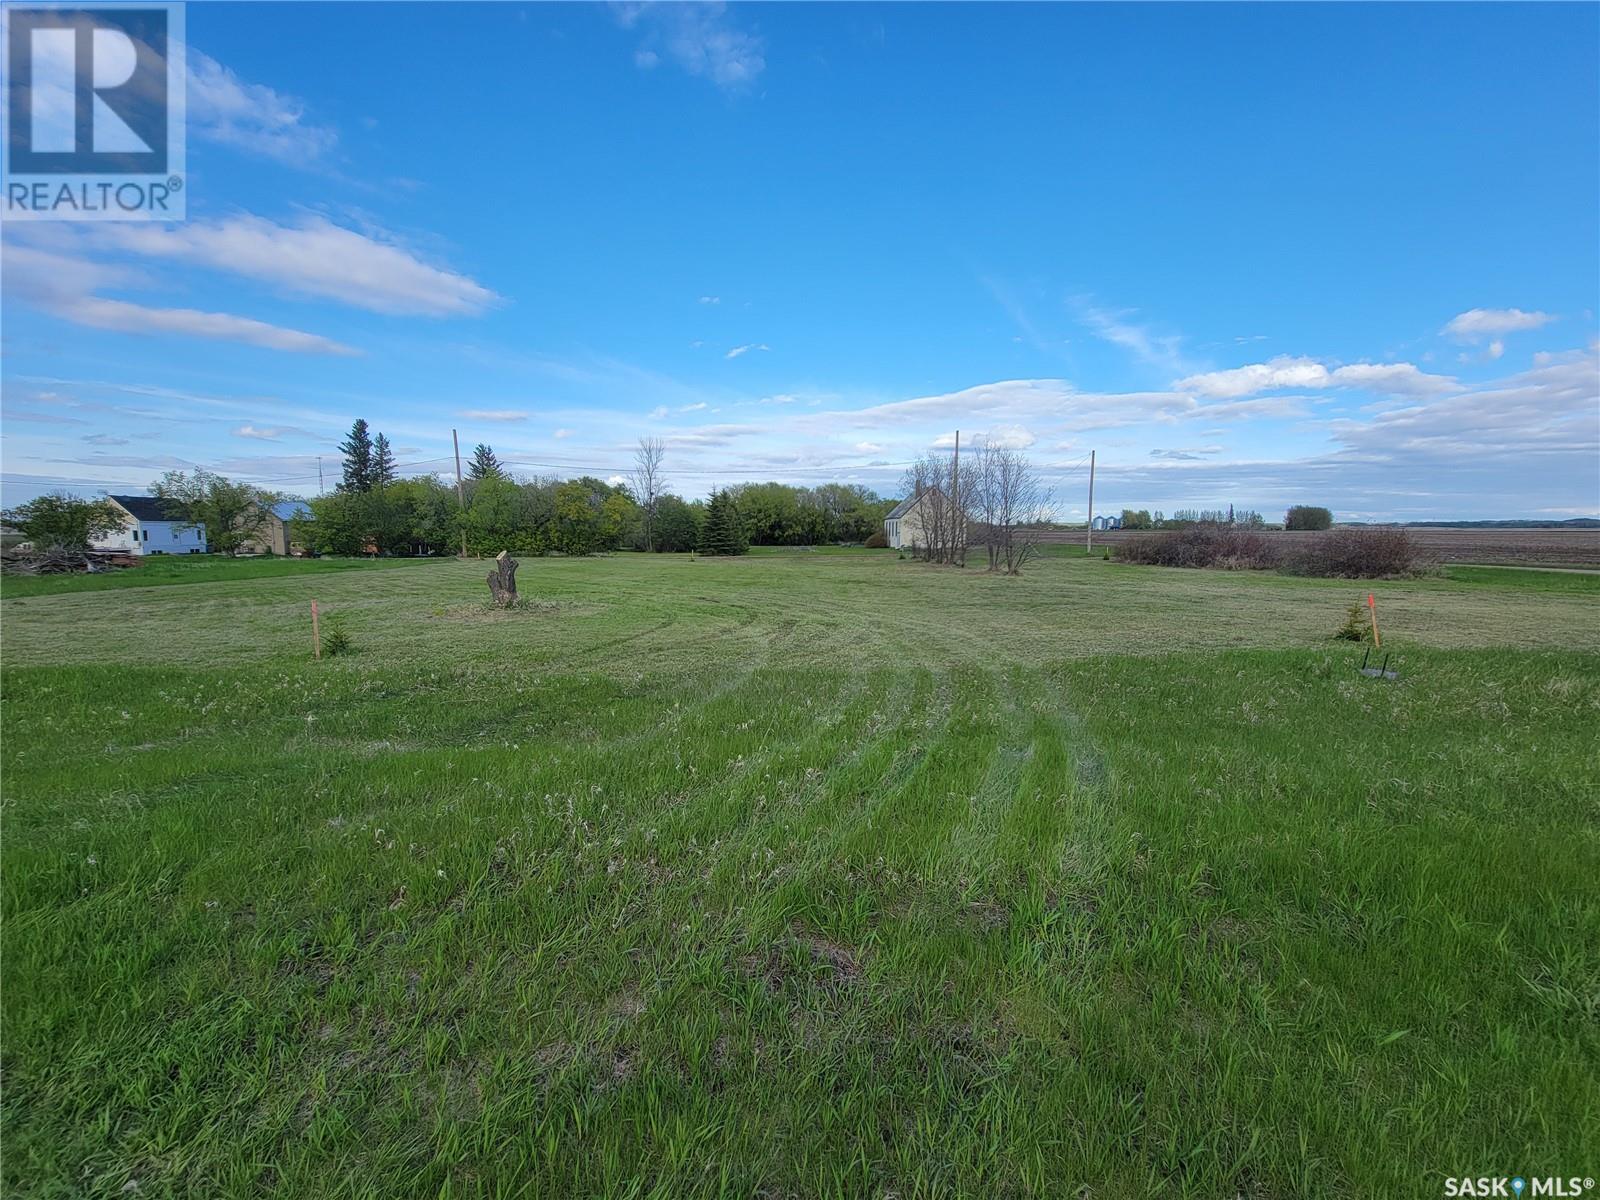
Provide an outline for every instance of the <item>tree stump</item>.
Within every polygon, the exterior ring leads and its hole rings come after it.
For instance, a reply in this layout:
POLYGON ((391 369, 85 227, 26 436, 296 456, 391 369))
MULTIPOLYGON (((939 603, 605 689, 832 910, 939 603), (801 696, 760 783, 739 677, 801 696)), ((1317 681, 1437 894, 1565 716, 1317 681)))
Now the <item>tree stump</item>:
POLYGON ((515 580, 515 575, 519 565, 517 561, 509 556, 509 552, 502 550, 495 560, 495 568, 487 575, 487 581, 495 607, 506 608, 513 606, 518 598, 515 580))

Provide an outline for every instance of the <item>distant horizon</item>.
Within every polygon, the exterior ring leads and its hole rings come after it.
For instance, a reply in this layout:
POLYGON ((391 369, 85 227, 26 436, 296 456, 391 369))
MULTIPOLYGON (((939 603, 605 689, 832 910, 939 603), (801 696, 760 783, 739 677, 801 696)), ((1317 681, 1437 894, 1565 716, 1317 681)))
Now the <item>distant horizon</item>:
POLYGON ((2 225, 3 506, 49 491, 140 491, 164 471, 197 466, 303 498, 338 475, 337 443, 358 416, 388 433, 404 474, 450 472, 452 427, 523 474, 624 476, 640 436, 664 440, 669 488, 691 500, 731 482, 859 483, 893 497, 905 464, 960 437, 1024 450, 1054 492, 1061 521, 1085 519, 1089 452, 1098 451, 1095 510, 1317 504, 1364 522, 1600 519, 1600 69, 1600 7, 1592 5, 652 5, 194 5, 187 10, 187 220, 2 225))
MULTIPOLYGON (((1515 524, 1553 526, 1571 526, 1590 521, 1600 528, 1600 511, 1567 517, 1525 516, 1475 518, 1433 518, 1396 521, 1348 518, 1333 510, 1334 525, 1388 524, 1424 526, 1459 525, 1496 525, 1515 524)), ((19 493, 19 499, 7 501, 4 507, 9 509, 40 495, 62 492, 85 498, 118 495, 151 495, 150 484, 63 485, 19 493)), ((1153 509, 1147 504, 1122 504, 1102 507, 1097 503, 1094 516, 1120 516, 1124 510, 1153 509)), ((306 494, 283 491, 276 492, 284 501, 306 502, 337 491, 330 485, 324 491, 306 494)), ((1235 504, 1237 511, 1259 513, 1268 524, 1282 524, 1282 513, 1274 518, 1273 511, 1246 504, 1235 504)), ((782 483, 782 480, 744 479, 718 484, 718 489, 753 484, 782 483)), ((1087 517, 1070 518, 1058 515, 1050 525, 1087 525, 1087 517)), ((1218 507, 1204 504, 1185 504, 1170 510, 1158 510, 1170 517, 1177 511, 1218 507)), ((905 498, 898 491, 877 492, 881 500, 899 500, 905 498)), ((704 500, 706 496, 684 496, 682 492, 668 489, 691 503, 704 500)), ((816 479, 811 486, 845 481, 816 479)), ((453 485, 453 476, 449 479, 439 477, 441 483, 453 485)), ((411 475, 401 479, 423 478, 427 475, 411 475)), ((791 484, 800 488, 807 484, 791 484)))

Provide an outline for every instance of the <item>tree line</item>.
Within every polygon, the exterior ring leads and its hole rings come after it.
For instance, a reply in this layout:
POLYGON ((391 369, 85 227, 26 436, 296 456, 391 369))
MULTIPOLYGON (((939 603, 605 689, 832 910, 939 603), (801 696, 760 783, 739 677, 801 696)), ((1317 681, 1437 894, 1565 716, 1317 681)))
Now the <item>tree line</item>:
POLYGON ((1169 516, 1160 511, 1122 509, 1121 514, 1121 528, 1126 530, 1181 529, 1203 524, 1233 525, 1250 529, 1265 529, 1266 521, 1260 512, 1247 509, 1236 509, 1231 505, 1226 509, 1179 509, 1169 516))
MULTIPOLYGON (((1225 525, 1254 530, 1269 528, 1261 512, 1247 509, 1236 509, 1231 505, 1226 509, 1179 509, 1169 516, 1160 511, 1122 509, 1121 514, 1121 528, 1128 530, 1173 529, 1181 530, 1199 525, 1225 525)), ((1326 530, 1332 526, 1332 511, 1322 506, 1296 505, 1287 510, 1282 528, 1289 530, 1326 530)))
MULTIPOLYGON (((479 443, 473 450, 460 491, 431 474, 402 479, 389 439, 361 418, 340 443, 341 473, 333 492, 305 501, 311 517, 291 521, 293 541, 319 554, 424 556, 456 553, 587 554, 626 548, 659 552, 743 553, 747 547, 865 542, 879 531, 893 502, 860 485, 832 483, 806 487, 771 482, 743 483, 714 490, 708 501, 688 500, 668 489, 664 442, 643 438, 627 479, 519 477, 506 470, 490 445, 479 443)), ((166 473, 149 488, 173 520, 205 528, 210 551, 233 554, 248 546, 272 520, 270 509, 287 496, 199 469, 166 473)), ((121 526, 126 517, 109 502, 54 493, 7 512, 5 517, 40 545, 82 548, 121 526)))
POLYGON ((708 501, 688 500, 669 490, 663 441, 642 438, 635 455, 635 466, 626 479, 519 477, 506 470, 490 445, 480 443, 474 448, 458 500, 455 488, 430 475, 398 480, 386 437, 358 419, 342 443, 342 480, 333 493, 309 501, 312 519, 299 525, 300 540, 319 553, 428 555, 449 553, 494 554, 504 549, 521 554, 586 554, 626 548, 658 552, 740 553, 750 545, 801 545, 864 541, 874 532, 893 503, 858 485, 833 484, 805 488, 775 483, 746 483, 715 490, 708 501))

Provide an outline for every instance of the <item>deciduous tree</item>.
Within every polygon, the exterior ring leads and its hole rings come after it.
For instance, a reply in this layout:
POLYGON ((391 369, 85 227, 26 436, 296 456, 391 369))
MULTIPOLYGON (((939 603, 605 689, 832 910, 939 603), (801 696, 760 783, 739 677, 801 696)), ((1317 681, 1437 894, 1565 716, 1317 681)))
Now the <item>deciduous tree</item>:
POLYGON ((1318 506, 1294 505, 1287 510, 1285 521, 1285 530, 1326 530, 1332 526, 1332 513, 1328 508, 1318 506))
POLYGON ((280 499, 277 495, 250 484, 232 481, 223 476, 198 468, 192 472, 168 471, 150 487, 152 492, 183 527, 204 529, 210 552, 234 555, 263 532, 273 518, 269 507, 280 499))
POLYGON ((4 511, 4 520, 25 534, 38 551, 53 549, 84 550, 95 540, 122 528, 127 519, 126 514, 108 500, 86 500, 61 491, 37 497, 20 506, 4 511))
POLYGON ((635 465, 631 479, 635 501, 639 508, 642 525, 643 547, 646 552, 655 549, 655 530, 660 503, 666 484, 663 468, 665 444, 661 438, 640 438, 635 455, 635 465))

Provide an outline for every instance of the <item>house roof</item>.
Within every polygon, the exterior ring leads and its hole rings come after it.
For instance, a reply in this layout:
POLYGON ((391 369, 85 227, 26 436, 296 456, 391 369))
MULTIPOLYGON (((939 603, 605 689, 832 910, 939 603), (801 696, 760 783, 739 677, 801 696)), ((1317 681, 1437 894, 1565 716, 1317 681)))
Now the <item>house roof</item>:
POLYGON ((169 513, 160 499, 150 496, 109 495, 109 499, 115 502, 131 514, 136 519, 143 522, 171 522, 181 519, 169 513))
POLYGON ((937 487, 932 487, 900 502, 885 516, 884 520, 893 520, 901 518, 914 507, 925 496, 931 493, 942 494, 937 487))
POLYGON ((299 500, 285 500, 270 506, 270 511, 281 520, 309 519, 312 514, 307 504, 299 500))

